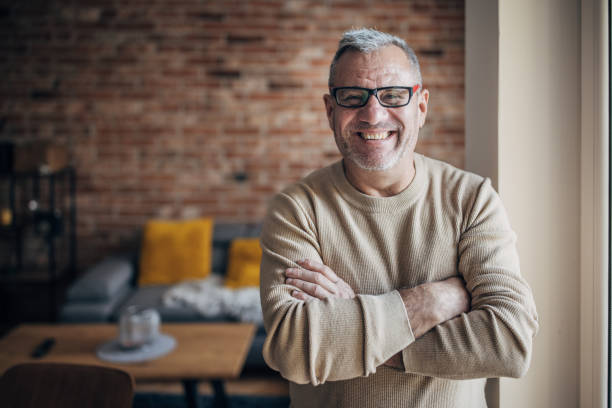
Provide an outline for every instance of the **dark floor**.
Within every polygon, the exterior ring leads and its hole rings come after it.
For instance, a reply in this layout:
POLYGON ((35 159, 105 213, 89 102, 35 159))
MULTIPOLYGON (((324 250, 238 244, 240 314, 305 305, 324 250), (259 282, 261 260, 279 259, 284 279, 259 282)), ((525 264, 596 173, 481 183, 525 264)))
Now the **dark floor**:
MULTIPOLYGON (((285 408, 289 406, 289 398, 286 396, 256 396, 232 395, 228 397, 229 406, 236 408, 285 408)), ((153 394, 136 394, 134 398, 133 408, 180 408, 187 407, 187 403, 181 396, 177 395, 152 393, 153 394)), ((212 396, 202 396, 199 403, 201 408, 209 408, 214 406, 212 396)))

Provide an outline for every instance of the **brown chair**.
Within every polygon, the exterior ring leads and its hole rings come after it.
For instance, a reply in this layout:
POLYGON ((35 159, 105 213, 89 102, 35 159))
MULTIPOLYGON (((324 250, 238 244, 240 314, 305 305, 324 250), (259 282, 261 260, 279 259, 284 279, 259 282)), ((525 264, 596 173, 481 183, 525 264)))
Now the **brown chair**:
POLYGON ((84 407, 93 408, 131 408, 134 390, 134 381, 130 374, 122 370, 100 366, 54 363, 22 363, 9 368, 0 379, 0 406, 8 408, 80 408, 84 407))

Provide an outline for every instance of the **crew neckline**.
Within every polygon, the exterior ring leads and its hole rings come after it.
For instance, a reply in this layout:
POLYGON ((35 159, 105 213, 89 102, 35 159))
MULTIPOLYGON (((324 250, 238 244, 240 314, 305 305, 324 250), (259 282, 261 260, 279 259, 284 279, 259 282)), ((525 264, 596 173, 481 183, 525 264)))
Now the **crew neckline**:
POLYGON ((343 198, 357 208, 370 212, 394 212, 402 207, 410 204, 416 200, 425 184, 426 177, 425 164, 422 155, 415 152, 414 157, 415 174, 410 184, 398 194, 387 197, 378 197, 367 195, 356 189, 348 180, 344 172, 343 163, 341 160, 333 164, 333 181, 343 198))

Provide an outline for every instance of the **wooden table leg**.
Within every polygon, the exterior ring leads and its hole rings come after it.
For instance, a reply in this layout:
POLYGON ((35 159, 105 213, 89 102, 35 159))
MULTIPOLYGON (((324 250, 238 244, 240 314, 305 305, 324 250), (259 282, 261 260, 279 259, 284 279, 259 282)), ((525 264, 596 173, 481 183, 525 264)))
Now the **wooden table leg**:
POLYGON ((228 403, 227 398, 224 387, 224 384, 222 380, 210 380, 214 391, 214 396, 213 407, 218 408, 228 408, 229 404, 228 403))
MULTIPOLYGON (((188 408, 200 408, 201 406, 200 396, 197 388, 199 381, 190 379, 190 380, 182 380, 186 401, 188 408)), ((211 380, 211 384, 214 392, 213 408, 228 408, 229 406, 226 393, 225 392, 224 384, 222 380, 211 380)))
POLYGON ((198 380, 183 380, 182 382, 184 390, 185 397, 188 408, 201 408, 199 392, 197 388, 198 384, 198 380))

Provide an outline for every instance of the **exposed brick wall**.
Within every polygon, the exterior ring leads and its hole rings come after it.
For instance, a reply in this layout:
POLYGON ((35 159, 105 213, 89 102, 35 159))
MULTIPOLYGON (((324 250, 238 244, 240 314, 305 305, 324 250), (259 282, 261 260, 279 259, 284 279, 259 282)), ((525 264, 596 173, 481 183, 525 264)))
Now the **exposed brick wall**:
POLYGON ((464 11, 463 0, 365 1, 256 0, 252 1, 148 0, 87 0, 0 1, 0 139, 22 141, 47 139, 68 146, 78 174, 78 232, 80 266, 133 242, 145 221, 153 217, 185 218, 208 214, 222 220, 259 220, 264 213, 267 198, 283 186, 339 158, 324 112, 322 96, 326 91, 328 66, 342 32, 353 27, 370 26, 404 37, 420 56, 425 84, 431 91, 430 114, 417 150, 463 167, 464 155, 464 11))

